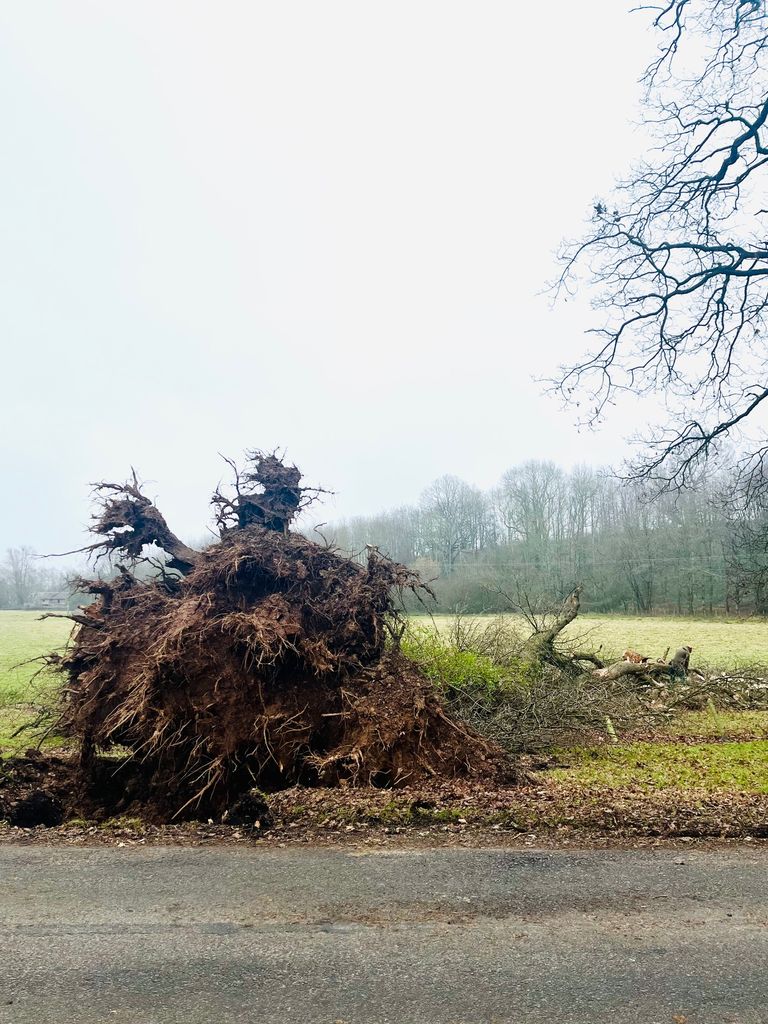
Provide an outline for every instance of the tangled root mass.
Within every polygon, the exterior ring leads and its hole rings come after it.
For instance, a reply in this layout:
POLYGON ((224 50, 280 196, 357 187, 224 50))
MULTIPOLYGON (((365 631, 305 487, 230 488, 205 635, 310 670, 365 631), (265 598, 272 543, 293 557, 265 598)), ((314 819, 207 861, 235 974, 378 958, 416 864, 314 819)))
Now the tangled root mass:
POLYGON ((431 778, 497 771, 500 752, 446 711, 432 686, 398 650, 398 618, 393 598, 399 590, 424 588, 414 573, 371 550, 364 566, 287 528, 308 497, 299 472, 273 455, 252 452, 246 473, 235 472, 235 495, 214 494, 221 541, 202 553, 193 550, 177 539, 134 479, 125 485, 99 484, 100 506, 92 529, 102 538, 88 550, 121 554, 135 560, 149 543, 161 546, 167 556, 158 576, 142 581, 124 564, 114 579, 85 582, 95 599, 77 618, 79 626, 58 668, 67 677, 61 726, 79 741, 83 774, 88 775, 96 751, 120 745, 141 762, 150 800, 170 814, 222 814, 255 785, 269 790, 294 784, 395 786, 431 778))

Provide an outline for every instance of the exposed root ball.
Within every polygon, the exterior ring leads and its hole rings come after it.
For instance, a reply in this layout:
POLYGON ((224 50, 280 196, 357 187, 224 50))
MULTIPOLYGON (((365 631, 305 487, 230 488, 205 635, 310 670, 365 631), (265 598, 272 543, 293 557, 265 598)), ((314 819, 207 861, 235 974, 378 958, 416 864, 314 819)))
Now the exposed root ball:
POLYGON ((171 814, 221 814, 254 786, 272 789, 297 783, 397 785, 429 777, 491 772, 499 762, 499 751, 445 712, 431 684, 387 641, 392 619, 392 589, 419 585, 410 571, 372 553, 366 568, 296 534, 250 525, 225 533, 221 543, 197 555, 187 577, 141 582, 125 570, 113 581, 91 586, 96 596, 59 667, 68 677, 62 727, 80 739, 85 772, 95 749, 123 744, 143 763, 142 775, 150 780, 150 799, 171 814))

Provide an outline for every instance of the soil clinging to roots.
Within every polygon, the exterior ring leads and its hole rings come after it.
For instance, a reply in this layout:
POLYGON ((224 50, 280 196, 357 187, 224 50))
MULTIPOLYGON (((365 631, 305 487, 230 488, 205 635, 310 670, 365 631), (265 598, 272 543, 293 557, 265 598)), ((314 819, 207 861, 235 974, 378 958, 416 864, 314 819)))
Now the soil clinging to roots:
POLYGON ((399 625, 394 600, 397 590, 421 588, 417 575, 369 549, 366 566, 287 529, 303 498, 299 471, 259 452, 250 454, 250 471, 236 475, 235 497, 214 496, 222 540, 204 552, 194 551, 177 539, 134 480, 126 485, 99 485, 102 504, 93 529, 104 538, 90 548, 136 555, 150 543, 162 545, 172 570, 142 581, 124 564, 114 579, 86 583, 96 600, 77 616, 78 628, 58 668, 67 678, 61 727, 79 741, 84 781, 95 772, 98 752, 121 745, 141 767, 146 802, 170 816, 222 815, 252 788, 276 789, 296 784, 398 786, 432 778, 496 774, 504 768, 501 752, 445 710, 433 686, 398 650, 399 625))

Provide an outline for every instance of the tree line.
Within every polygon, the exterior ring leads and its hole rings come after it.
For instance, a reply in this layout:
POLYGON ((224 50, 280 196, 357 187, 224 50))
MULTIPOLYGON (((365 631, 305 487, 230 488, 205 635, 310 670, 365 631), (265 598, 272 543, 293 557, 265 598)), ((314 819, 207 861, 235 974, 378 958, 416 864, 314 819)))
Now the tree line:
POLYGON ((366 545, 373 544, 390 557, 418 569, 436 592, 439 610, 502 611, 524 596, 535 599, 567 594, 577 583, 584 585, 584 603, 587 610, 625 613, 736 614, 768 613, 768 518, 763 507, 729 503, 731 481, 727 475, 700 476, 695 486, 679 494, 654 494, 646 483, 621 481, 601 470, 581 465, 568 473, 550 461, 530 461, 506 471, 497 486, 485 492, 452 475, 441 477, 424 490, 419 502, 367 517, 355 517, 321 529, 324 535, 349 554, 364 559, 366 545))

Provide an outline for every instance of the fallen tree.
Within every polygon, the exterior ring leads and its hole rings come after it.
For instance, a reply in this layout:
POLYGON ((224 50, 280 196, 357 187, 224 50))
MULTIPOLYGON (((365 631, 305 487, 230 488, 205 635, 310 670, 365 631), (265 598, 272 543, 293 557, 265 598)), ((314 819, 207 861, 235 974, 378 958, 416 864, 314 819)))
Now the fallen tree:
POLYGON ((603 682, 610 682, 634 676, 640 681, 650 682, 665 678, 680 678, 683 673, 674 660, 642 658, 636 661, 624 659, 606 665, 597 653, 584 650, 578 640, 563 644, 561 633, 575 621, 580 611, 580 585, 565 600, 560 610, 554 616, 539 618, 530 611, 526 610, 526 618, 533 630, 522 649, 523 656, 530 660, 576 674, 587 672, 585 665, 593 666, 590 673, 592 678, 603 682))
POLYGON ((599 666, 593 670, 592 675, 595 679, 606 681, 614 681, 632 676, 648 681, 663 678, 672 678, 679 674, 676 667, 664 661, 638 663, 622 660, 607 666, 599 666))
POLYGON ((395 786, 435 777, 496 773, 504 763, 500 749, 447 712, 429 681, 398 650, 400 631, 394 595, 407 589, 417 593, 426 590, 416 574, 371 549, 365 566, 288 529, 292 519, 314 493, 301 485, 301 473, 274 456, 251 451, 244 473, 235 470, 234 494, 214 493, 220 540, 206 551, 196 551, 179 541, 134 478, 126 484, 98 484, 99 507, 92 528, 99 538, 88 551, 124 558, 113 580, 78 581, 96 600, 74 618, 78 625, 71 644, 56 666, 65 677, 64 702, 59 727, 78 741, 83 782, 93 782, 97 752, 120 746, 142 764, 143 800, 170 814, 222 815, 254 785, 271 789, 294 784, 395 786), (132 569, 152 544, 166 553, 153 579, 140 580, 132 569))
MULTIPOLYGON (((504 594, 514 618, 489 618, 482 620, 458 616, 451 625, 433 634, 412 630, 407 645, 416 662, 441 686, 456 714, 511 753, 537 753, 606 733, 614 740, 619 732, 648 728, 670 716, 675 708, 688 707, 705 693, 707 680, 698 669, 682 670, 679 655, 692 649, 683 647, 671 660, 646 658, 628 649, 622 659, 606 664, 601 648, 591 645, 592 628, 578 629, 581 589, 577 586, 556 609, 545 599, 532 598, 522 590, 504 594), (693 684, 694 677, 703 680, 703 688, 693 684)), ((753 687, 740 699, 759 702, 762 693, 753 687)))

